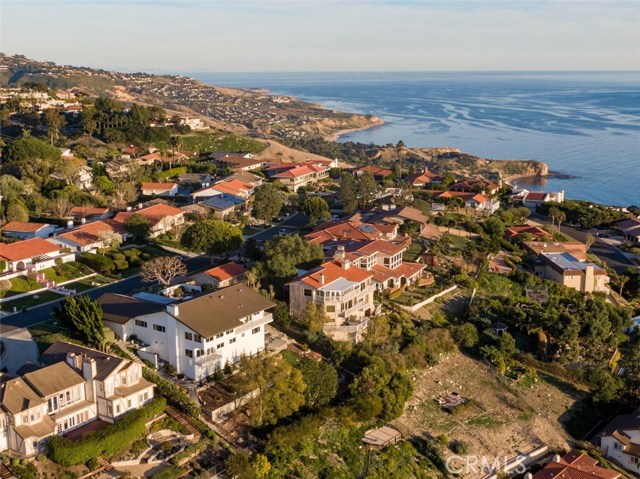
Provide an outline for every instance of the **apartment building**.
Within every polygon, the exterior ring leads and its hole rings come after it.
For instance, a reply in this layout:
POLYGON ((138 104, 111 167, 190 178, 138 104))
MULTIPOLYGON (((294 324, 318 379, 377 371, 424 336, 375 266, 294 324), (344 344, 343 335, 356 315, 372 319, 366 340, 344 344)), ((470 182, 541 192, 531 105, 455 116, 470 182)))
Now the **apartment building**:
POLYGON ((230 287, 188 298, 165 305, 161 305, 129 296, 107 293, 98 300, 104 312, 105 325, 114 331, 119 338, 126 339, 134 335, 146 345, 141 350, 171 364, 177 372, 195 380, 202 380, 224 367, 226 363, 236 363, 244 356, 253 355, 265 349, 265 326, 272 321, 272 314, 266 311, 275 304, 242 283, 230 287))
POLYGON ((45 366, 29 365, 30 371, 20 377, 8 379, 0 384, 0 450, 8 449, 27 456, 44 451, 46 439, 54 435, 60 435, 98 419, 112 423, 120 416, 149 402, 154 397, 153 384, 143 379, 141 364, 70 343, 56 342, 45 351, 39 360, 45 366))

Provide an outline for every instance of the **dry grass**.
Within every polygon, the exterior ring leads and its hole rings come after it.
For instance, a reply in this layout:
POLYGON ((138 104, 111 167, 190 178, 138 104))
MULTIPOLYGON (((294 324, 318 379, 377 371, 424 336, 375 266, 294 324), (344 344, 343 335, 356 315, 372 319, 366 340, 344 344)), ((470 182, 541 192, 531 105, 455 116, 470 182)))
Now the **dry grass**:
MULTIPOLYGON (((484 363, 457 352, 441 360, 438 365, 421 372, 416 385, 416 395, 409 401, 403 416, 394 423, 407 436, 430 436, 436 438, 444 434, 450 441, 463 441, 468 447, 468 454, 496 457, 512 457, 542 443, 546 444, 551 448, 568 448, 569 437, 557 419, 579 398, 541 380, 529 389, 513 384, 507 379, 497 375, 484 363), (472 405, 457 415, 442 411, 434 400, 441 395, 455 391, 472 401, 472 405)), ((446 455, 454 454, 448 449, 446 455)))

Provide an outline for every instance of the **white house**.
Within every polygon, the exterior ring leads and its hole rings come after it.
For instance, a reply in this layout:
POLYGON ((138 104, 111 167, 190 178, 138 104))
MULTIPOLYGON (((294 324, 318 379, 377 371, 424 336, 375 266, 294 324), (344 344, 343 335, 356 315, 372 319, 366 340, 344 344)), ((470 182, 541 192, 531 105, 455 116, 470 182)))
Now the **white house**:
POLYGON ((152 183, 146 182, 141 185, 140 189, 143 196, 151 196, 155 195, 160 196, 175 196, 178 192, 178 185, 175 183, 152 183))
POLYGON ((168 362, 180 373, 194 380, 202 380, 224 367, 226 363, 236 363, 244 356, 253 355, 265 349, 265 326, 272 321, 272 314, 266 311, 275 304, 246 286, 239 284, 165 305, 150 302, 122 295, 105 294, 98 300, 104 312, 105 325, 113 330, 123 340, 134 335, 147 345, 142 351, 156 355, 168 362))
POLYGON ((619 415, 599 434, 600 440, 600 446, 605 457, 614 461, 619 465, 636 476, 640 476, 640 409, 631 414, 619 415))
POLYGON ((72 261, 76 258, 72 253, 64 253, 60 251, 61 247, 41 238, 33 238, 9 244, 0 243, 0 259, 6 263, 3 272, 22 272, 26 273, 32 271, 36 272, 48 268, 55 266, 58 260, 64 263, 72 261))
POLYGON ((3 226, 0 230, 5 237, 20 239, 45 238, 53 234, 56 229, 55 225, 44 223, 35 223, 27 222, 11 221, 3 226))
POLYGON ((58 342, 51 345, 40 358, 42 365, 30 365, 31 371, 20 376, 0 383, 0 450, 8 449, 27 456, 44 451, 47 438, 64 433, 84 425, 98 418, 111 423, 127 412, 139 408, 151 400, 154 395, 154 385, 143 378, 141 364, 70 343, 58 342))
POLYGON ((124 226, 127 220, 136 213, 145 218, 149 221, 151 227, 151 231, 149 235, 152 238, 171 231, 176 227, 184 223, 184 212, 179 208, 163 204, 157 204, 134 211, 128 212, 119 212, 112 220, 124 226))
POLYGON ((75 253, 90 252, 95 252, 101 248, 109 248, 114 240, 121 242, 128 235, 122 225, 110 220, 105 221, 97 221, 85 224, 58 235, 47 240, 64 248, 71 248, 75 253))

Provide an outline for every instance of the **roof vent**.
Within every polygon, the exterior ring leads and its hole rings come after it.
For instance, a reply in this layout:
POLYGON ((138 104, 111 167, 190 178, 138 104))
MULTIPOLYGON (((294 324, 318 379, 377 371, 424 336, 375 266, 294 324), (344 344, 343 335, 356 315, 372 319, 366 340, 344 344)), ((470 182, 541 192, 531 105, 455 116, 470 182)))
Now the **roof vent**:
POLYGON ((224 295, 220 295, 219 299, 220 298, 222 301, 224 299, 224 295))

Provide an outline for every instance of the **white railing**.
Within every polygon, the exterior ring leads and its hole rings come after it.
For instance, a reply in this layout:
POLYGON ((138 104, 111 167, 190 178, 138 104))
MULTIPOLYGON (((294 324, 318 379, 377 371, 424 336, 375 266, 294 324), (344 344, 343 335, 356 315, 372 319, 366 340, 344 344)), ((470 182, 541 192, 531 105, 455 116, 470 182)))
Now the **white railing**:
POLYGON ((324 333, 337 332, 358 333, 364 331, 368 327, 369 319, 368 317, 361 321, 354 324, 344 325, 336 326, 338 325, 325 324, 323 327, 324 333))

